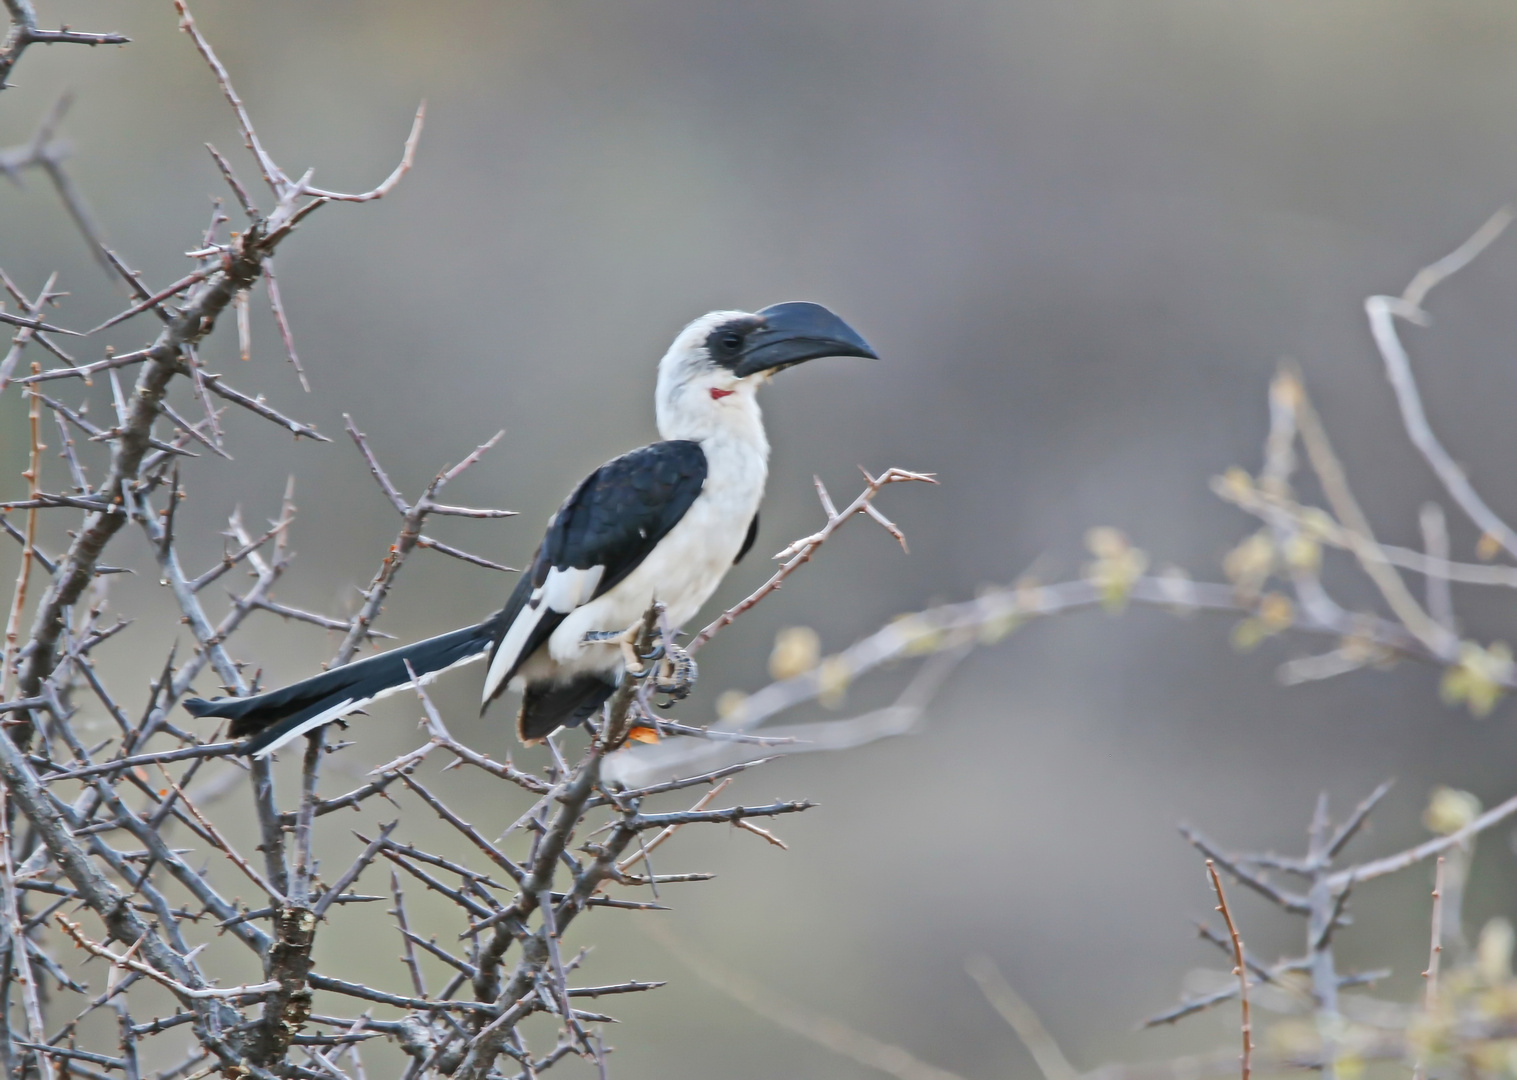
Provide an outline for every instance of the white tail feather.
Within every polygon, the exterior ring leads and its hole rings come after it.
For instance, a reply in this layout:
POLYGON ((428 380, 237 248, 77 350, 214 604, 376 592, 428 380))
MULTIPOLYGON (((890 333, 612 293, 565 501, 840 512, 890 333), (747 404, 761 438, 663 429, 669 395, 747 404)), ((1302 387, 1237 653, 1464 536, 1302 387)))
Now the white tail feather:
POLYGON ((485 679, 481 702, 485 705, 493 698, 504 682, 508 673, 517 665, 522 650, 544 614, 548 609, 546 604, 540 604, 534 608, 530 604, 523 607, 507 631, 491 663, 485 679))
POLYGON ((419 685, 427 685, 445 672, 474 662, 487 655, 484 650, 466 656, 445 667, 424 674, 415 681, 408 681, 388 687, 371 697, 346 699, 308 719, 253 755, 256 759, 266 757, 298 737, 324 725, 340 719, 375 702, 419 685))

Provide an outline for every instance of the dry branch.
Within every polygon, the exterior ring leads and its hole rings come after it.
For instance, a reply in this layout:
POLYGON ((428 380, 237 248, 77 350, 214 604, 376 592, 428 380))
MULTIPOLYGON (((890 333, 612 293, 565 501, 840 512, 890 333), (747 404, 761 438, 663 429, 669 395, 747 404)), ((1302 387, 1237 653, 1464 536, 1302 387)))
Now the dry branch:
POLYGON ((1209 859, 1206 864, 1212 887, 1218 899, 1217 910, 1222 914, 1232 946, 1235 966, 1234 971, 1239 983, 1239 997, 1241 1005, 1241 1028, 1242 1050, 1240 1057, 1242 1080, 1249 1080, 1251 1074, 1253 1049, 1251 1016, 1248 992, 1248 968, 1245 960, 1244 945, 1227 902, 1220 878, 1217 873, 1214 861, 1209 859))
POLYGON ((977 983, 987 999, 1027 1047, 1046 1080, 1078 1080, 1079 1075, 1033 1009, 1014 989, 988 957, 975 957, 966 962, 966 970, 977 983))
POLYGON ((4 0, 11 23, 11 29, 0 44, 0 90, 6 89, 8 77, 28 46, 35 44, 80 44, 93 46, 104 44, 127 44, 131 39, 115 33, 94 33, 74 31, 65 27, 58 30, 44 30, 38 26, 36 13, 31 0, 4 0))
POLYGON ((937 479, 931 474, 911 472, 891 467, 877 477, 873 477, 865 470, 866 486, 857 498, 840 512, 836 511, 826 489, 818 477, 814 481, 828 522, 819 530, 794 542, 773 557, 784 563, 769 580, 738 604, 724 612, 695 636, 687 648, 687 652, 694 654, 717 633, 780 587, 788 576, 811 559, 814 554, 839 527, 855 515, 862 513, 872 517, 891 533, 906 551, 906 541, 900 530, 873 506, 874 499, 885 486, 895 483, 916 481, 935 484, 937 479))

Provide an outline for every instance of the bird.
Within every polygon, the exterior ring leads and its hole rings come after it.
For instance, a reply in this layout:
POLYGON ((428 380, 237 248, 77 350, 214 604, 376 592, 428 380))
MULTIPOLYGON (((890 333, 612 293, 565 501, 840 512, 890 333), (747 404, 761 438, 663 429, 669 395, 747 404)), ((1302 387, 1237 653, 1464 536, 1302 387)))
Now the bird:
POLYGON ((303 734, 355 713, 376 700, 430 681, 453 668, 488 658, 481 701, 482 714, 508 687, 523 694, 515 725, 518 738, 528 746, 594 715, 614 692, 625 671, 641 672, 630 642, 652 602, 664 605, 664 622, 676 629, 697 613, 755 542, 770 450, 756 394, 771 375, 823 356, 878 359, 878 354, 851 326, 821 304, 791 300, 751 312, 711 311, 684 326, 658 364, 654 405, 660 440, 607 461, 580 482, 553 515, 534 556, 501 610, 480 623, 365 658, 270 692, 244 697, 184 700, 191 715, 231 719, 229 737, 242 740, 240 753, 263 758, 303 734))

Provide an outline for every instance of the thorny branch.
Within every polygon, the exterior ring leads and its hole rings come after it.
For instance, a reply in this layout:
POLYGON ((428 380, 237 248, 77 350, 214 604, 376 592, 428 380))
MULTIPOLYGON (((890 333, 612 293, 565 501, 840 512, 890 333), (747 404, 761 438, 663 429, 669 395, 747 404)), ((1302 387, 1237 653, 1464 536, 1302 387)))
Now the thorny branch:
MULTIPOLYGON (((1425 985, 1424 1007, 1430 1014, 1437 1004, 1438 977, 1442 948, 1442 910, 1445 882, 1445 859, 1440 856, 1437 860, 1432 899, 1431 937, 1430 954, 1427 969, 1422 972, 1425 985)), ((1413 1071, 1414 1080, 1424 1080, 1426 1073, 1426 1061, 1419 1059, 1413 1071)))
MULTIPOLYGON (((572 1055, 604 1068, 603 1015, 577 1006, 662 985, 619 976, 576 987, 585 958, 564 951, 588 909, 664 910, 658 888, 710 877, 664 864, 681 828, 727 823, 784 846, 753 820, 808 810, 808 800, 716 803, 738 776, 782 754, 849 747, 913 730, 962 658, 1036 617, 1132 603, 1228 615, 1258 638, 1293 631, 1333 638, 1334 652, 1288 669, 1309 678, 1403 655, 1444 666, 1472 706, 1517 681, 1497 651, 1459 640, 1447 583, 1517 587, 1517 567, 1453 561, 1442 523, 1425 514, 1423 552, 1378 542, 1295 372, 1283 370, 1271 390, 1271 435, 1259 477, 1229 473, 1216 488, 1265 526, 1229 564, 1227 583, 1147 571, 1147 557, 1111 529, 1091 533, 1092 561, 1081 578, 1047 585, 1030 579, 904 617, 727 707, 715 725, 657 722, 639 679, 625 679, 579 749, 553 744, 553 763, 534 771, 455 739, 423 688, 424 741, 341 794, 323 794, 322 761, 350 750, 313 733, 301 758, 299 794, 282 808, 268 761, 238 762, 235 742, 179 729, 173 705, 208 668, 230 693, 247 695, 256 683, 229 644, 255 611, 344 631, 333 662, 346 663, 368 639, 409 552, 425 546, 484 568, 507 568, 424 535, 428 515, 504 518, 512 512, 441 504, 441 490, 502 437, 494 436, 407 502, 351 419, 345 426, 402 525, 353 617, 336 619, 273 598, 288 562, 294 490, 262 533, 233 515, 220 561, 195 574, 181 562, 179 461, 200 451, 227 457, 218 409, 237 405, 300 437, 325 438, 204 368, 199 348, 231 307, 238 355, 249 354, 248 296, 264 280, 286 356, 306 383, 271 260, 301 220, 327 202, 369 202, 390 192, 412 166, 425 110, 419 109, 397 167, 373 190, 347 195, 289 177, 264 147, 226 69, 180 1, 181 26, 210 68, 275 204, 265 213, 215 148, 210 151, 249 224, 233 235, 219 209, 190 246, 191 267, 169 286, 150 287, 108 248, 61 167, 63 98, 25 146, 0 152, 0 171, 45 170, 101 260, 126 283, 134 299, 103 327, 145 317, 159 329, 146 349, 76 362, 54 338, 55 280, 30 297, 2 279, 19 308, 0 379, 25 387, 32 445, 22 527, 0 522, 21 548, 24 570, 10 606, 0 708, 0 901, 0 1055, 8 1074, 140 1075, 139 1054, 176 1032, 195 1041, 171 1075, 362 1077, 359 1043, 385 1040, 407 1059, 406 1076, 498 1077, 506 1066, 532 1078, 572 1055), (107 625, 104 551, 128 523, 136 523, 195 645, 179 666, 172 652, 139 708, 108 686, 91 656, 127 624, 107 625), (315 962, 320 923, 387 899, 405 957, 399 986, 368 985, 315 962), (856 681, 886 665, 920 660, 920 666, 894 704, 847 719, 757 729, 784 711, 816 702, 835 708, 856 681), (1378 588, 1389 615, 1349 611, 1330 596, 1319 572, 1322 547, 1344 549, 1378 588), (501 799, 500 820, 470 821, 427 771, 475 769, 501 799), (112 382, 116 416, 100 425, 39 387, 101 375, 112 382), (248 772, 260 859, 235 847, 235 830, 209 807, 248 772), (71 508, 85 511, 66 554, 54 559, 38 547, 36 520, 71 508), (331 842, 349 831, 330 816, 378 808, 401 809, 334 863, 331 842), (41 484, 44 408, 62 434, 68 482, 41 484), (1289 487, 1298 444, 1327 497, 1327 510, 1306 505, 1289 487), (204 589, 239 568, 251 576, 219 621, 207 611, 204 589), (400 888, 407 879, 447 906, 453 922, 425 925, 400 888), (406 832, 418 820, 441 819, 454 843, 429 850, 406 832), (86 1017, 111 1007, 115 1041, 83 1047, 86 1017), (95 962, 78 970, 48 950, 55 932, 95 962), (24 349, 43 350, 62 365, 17 376, 24 349), (553 1044, 531 1047, 526 1019, 553 1017, 553 1044), (144 989, 173 1000, 172 1014, 141 1017, 144 989), (664 733, 657 745, 630 745, 629 732, 647 724, 664 733), (759 760, 713 761, 757 743, 774 748, 759 760), (112 737, 98 743, 79 718, 104 715, 112 737), (1402 570, 1428 578, 1425 603, 1402 582, 1402 570), (224 988, 205 972, 245 970, 224 988), (390 870, 388 888, 373 888, 376 865, 390 870), (85 988, 84 975, 104 970, 104 987, 85 988), (176 375, 189 404, 168 402, 176 375), (34 607, 30 634, 18 633, 26 608, 34 607), (117 379, 138 367, 129 392, 117 379)), ((1321 801, 1303 857, 1230 853, 1191 833, 1215 864, 1306 923, 1303 952, 1270 964, 1246 953, 1223 901, 1228 934, 1202 929, 1231 958, 1236 984, 1154 1018, 1166 1023, 1268 985, 1310 1018, 1317 1041, 1290 1062, 1337 1076, 1340 1062, 1408 1052, 1404 1030, 1373 1043, 1354 1033, 1352 988, 1378 973, 1340 973, 1333 950, 1360 887, 1471 843, 1476 835, 1517 814, 1515 798, 1397 854, 1344 867, 1337 862, 1386 791, 1383 785, 1335 827, 1321 801), (1301 888, 1283 888, 1272 874, 1301 878, 1301 888)), ((1409 433, 1457 505, 1510 553, 1517 549, 1427 427, 1392 320, 1418 320, 1428 290, 1469 261, 1505 224, 1499 221, 1418 277, 1401 297, 1367 309, 1409 433)), ((696 635, 691 652, 778 590, 853 515, 869 516, 907 546, 875 501, 886 485, 935 477, 890 468, 840 511, 818 480, 824 526, 784 549, 771 579, 696 635)), ((703 964, 711 980, 784 1026, 869 1066, 904 1077, 952 1077, 892 1046, 784 1005, 703 964)), ((1009 1008, 1016 994, 987 976, 980 980, 1058 1080, 1074 1073, 1029 1009, 1009 1008)), ((28 43, 116 39, 39 29, 27 0, 6 0, 13 28, 0 52, 0 82, 28 43)), ((651 659, 669 632, 656 606, 647 612, 634 648, 651 659)), ((1245 1077, 1254 1061, 1245 1011, 1245 1077)), ((1490 1021, 1481 1036, 1516 1033, 1490 1021)))
POLYGON ((1206 864, 1211 884, 1218 901, 1217 909, 1222 915, 1233 950, 1234 962, 1234 973, 1238 980, 1238 994, 1241 1005, 1241 1029, 1242 1049, 1240 1057, 1242 1080, 1249 1080, 1252 1070, 1252 1056, 1253 1048, 1251 1014, 1248 992, 1249 982, 1243 942, 1227 903, 1221 880, 1217 873, 1215 861, 1208 859, 1206 864))
POLYGON ((375 480, 402 518, 402 527, 367 589, 363 591, 364 603, 351 620, 334 662, 334 666, 348 662, 356 652, 376 619, 406 557, 417 546, 430 547, 468 562, 504 570, 510 569, 428 539, 420 533, 427 516, 432 513, 481 518, 502 518, 516 516, 514 511, 450 506, 437 503, 434 498, 451 481, 476 462, 504 436, 504 430, 498 432, 457 464, 438 473, 414 504, 407 504, 393 484, 368 445, 366 436, 356 428, 350 416, 344 414, 345 427, 364 458, 375 480))
MULTIPOLYGON (((584 753, 534 773, 456 740, 421 687, 427 741, 344 794, 324 794, 320 763, 350 746, 309 735, 292 806, 280 806, 269 761, 240 762, 237 742, 176 727, 173 707, 198 679, 212 677, 233 695, 249 694, 258 680, 234 653, 236 635, 258 611, 345 632, 333 663, 344 663, 380 632, 373 626, 409 551, 425 546, 485 568, 507 568, 424 535, 428 515, 499 519, 513 512, 441 503, 442 489, 498 442, 499 434, 435 477, 413 503, 402 497, 351 420, 346 427, 403 524, 356 614, 340 620, 275 599, 292 554, 293 478, 278 514, 261 532, 232 514, 217 562, 191 571, 182 557, 184 480, 177 463, 203 449, 230 461, 216 397, 312 440, 325 437, 205 369, 200 347, 230 307, 239 355, 248 352, 247 294, 265 279, 288 357, 298 365, 287 315, 272 277, 271 254, 306 214, 329 201, 367 202, 389 193, 413 163, 421 112, 396 170, 374 190, 349 196, 290 179, 263 147, 225 69, 181 2, 181 21, 233 109, 276 205, 262 212, 219 152, 212 153, 250 225, 228 236, 220 207, 189 252, 192 267, 169 286, 151 287, 88 226, 85 234, 133 298, 99 329, 145 317, 161 324, 147 348, 79 361, 61 351, 41 313, 57 299, 53 280, 33 299, 11 288, 22 310, 4 375, 17 374, 23 348, 44 349, 62 365, 22 373, 33 442, 26 497, 3 505, 27 516, 21 528, 2 521, 31 569, 7 610, 17 632, 3 667, 13 682, 0 697, 0 786, 26 831, 1 831, 9 949, 0 982, 28 991, 44 973, 81 998, 76 1007, 26 992, 0 996, 0 1057, 33 1070, 141 1074, 137 1062, 160 1040, 189 1030, 195 1042, 176 1074, 342 1077, 359 1040, 389 1040, 410 1060, 409 1075, 497 1076, 508 1058, 531 1077, 576 1054, 605 1067, 604 1014, 584 1009, 582 999, 652 991, 662 983, 639 979, 570 985, 585 961, 561 948, 589 909, 664 910, 667 904, 617 892, 708 880, 702 872, 628 872, 684 827, 728 824, 784 846, 757 820, 807 810, 807 800, 716 804, 716 796, 755 761, 631 789, 604 780, 604 762, 623 753, 629 729, 646 718, 646 691, 632 679, 609 702, 584 753), (105 622, 104 549, 134 522, 194 644, 189 655, 170 652, 141 705, 115 692, 91 655, 129 624, 105 622), (392 909, 406 959, 404 988, 369 985, 317 966, 313 947, 321 923, 381 897, 361 891, 376 864, 390 866, 392 909), (458 813, 423 774, 433 751, 482 775, 528 808, 500 840, 458 813), (378 799, 403 808, 339 874, 323 876, 320 854, 343 829, 328 815, 370 809, 378 799), (235 829, 211 807, 246 773, 251 781, 259 856, 238 849, 235 829), (107 377, 115 416, 99 423, 39 385, 107 377), (53 559, 38 548, 35 521, 71 507, 85 511, 67 554, 53 559), (412 877, 456 911, 457 926, 417 925, 399 886, 412 877), (86 987, 39 939, 51 929, 106 973, 104 990, 86 987), (43 484, 41 417, 50 410, 60 430, 69 485, 43 484), (438 815, 461 842, 432 852, 401 832, 416 812, 438 815), (117 1041, 85 1048, 80 1022, 102 1008, 115 1010, 117 1041), (555 1017, 560 1031, 552 1048, 530 1048, 521 1022, 540 1012, 555 1017), (210 612, 208 586, 247 572, 219 619, 210 612), (144 987, 170 996, 177 1011, 143 1020, 144 987), (341 1016, 343 1001, 401 1011, 402 1019, 341 1016), (233 985, 220 987, 205 974, 211 963, 249 971, 233 985), (107 716, 113 738, 91 744, 81 717, 107 716), (74 901, 100 921, 97 931, 60 907, 74 901), (436 963, 447 972, 435 996, 423 966, 436 963), (40 601, 23 584, 48 575, 40 601), (169 402, 176 376, 189 405, 169 402), (33 609, 31 633, 19 633, 24 610, 33 609), (130 388, 118 375, 136 367, 130 388)), ((881 486, 922 476, 891 470, 840 515, 825 498, 828 525, 795 549, 768 594, 851 514, 865 513, 905 540, 871 503, 881 486)), ((668 631, 656 606, 648 612, 637 647, 650 657, 668 631)), ((28 168, 52 154, 59 107, 29 149, 28 168)), ((701 730, 670 722, 664 731, 671 744, 701 730)))
MULTIPOLYGON (((112 459, 108 476, 99 489, 107 505, 90 513, 54 575, 52 584, 36 611, 19 678, 20 695, 33 697, 56 665, 58 641, 64 630, 66 612, 76 603, 93 576, 101 551, 130 516, 125 501, 149 479, 140 474, 150 446, 151 430, 174 375, 198 370, 193 347, 211 332, 219 315, 263 274, 264 261, 288 233, 295 218, 315 204, 299 207, 299 188, 275 192, 280 201, 264 223, 257 222, 218 248, 216 269, 191 286, 178 313, 172 316, 147 352, 132 395, 112 437, 112 459)), ((207 42, 199 35, 183 3, 178 3, 183 28, 192 36, 229 98, 237 103, 229 78, 207 42)), ((239 104, 239 118, 253 143, 252 128, 239 104)), ((130 273, 126 278, 138 291, 146 291, 130 273)), ((24 729, 19 734, 23 746, 30 737, 24 729)), ((415 131, 407 147, 414 146, 415 131)))
POLYGON ((741 602, 723 613, 694 637, 686 650, 693 655, 717 633, 781 586, 786 578, 812 558, 815 553, 840 526, 857 514, 864 514, 874 519, 897 539, 904 551, 908 550, 905 536, 897 526, 882 514, 874 504, 875 498, 884 487, 893 483, 917 481, 936 484, 934 475, 890 468, 876 478, 863 470, 866 481, 865 491, 839 513, 834 506, 828 492, 819 477, 813 480, 828 520, 820 530, 796 541, 773 557, 783 564, 766 582, 741 602))
MULTIPOLYGON (((64 164, 73 151, 72 145, 56 134, 72 101, 72 95, 65 92, 55 102, 26 143, 0 150, 0 172, 19 185, 26 170, 37 169, 45 174, 98 263, 108 273, 113 272, 105 247, 104 237, 87 202, 72 180, 64 164)), ((46 336, 39 334, 38 340, 52 355, 72 366, 72 360, 46 336)), ((5 386, 4 374, 0 372, 0 390, 5 386)))
POLYGON ((33 44, 81 44, 93 46, 104 44, 127 44, 131 39, 116 33, 94 33, 74 31, 65 27, 58 30, 46 30, 39 27, 36 12, 31 0, 3 0, 11 25, 9 31, 0 43, 0 92, 8 87, 8 77, 26 49, 33 44))

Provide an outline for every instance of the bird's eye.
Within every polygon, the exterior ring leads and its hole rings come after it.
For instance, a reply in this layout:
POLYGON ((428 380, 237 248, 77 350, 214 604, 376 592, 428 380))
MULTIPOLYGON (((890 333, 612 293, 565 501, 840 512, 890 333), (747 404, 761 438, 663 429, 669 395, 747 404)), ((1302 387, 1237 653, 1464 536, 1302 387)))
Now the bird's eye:
POLYGON ((731 351, 735 351, 742 345, 742 339, 740 335, 734 332, 729 331, 721 334, 719 338, 720 345, 726 350, 731 351))

